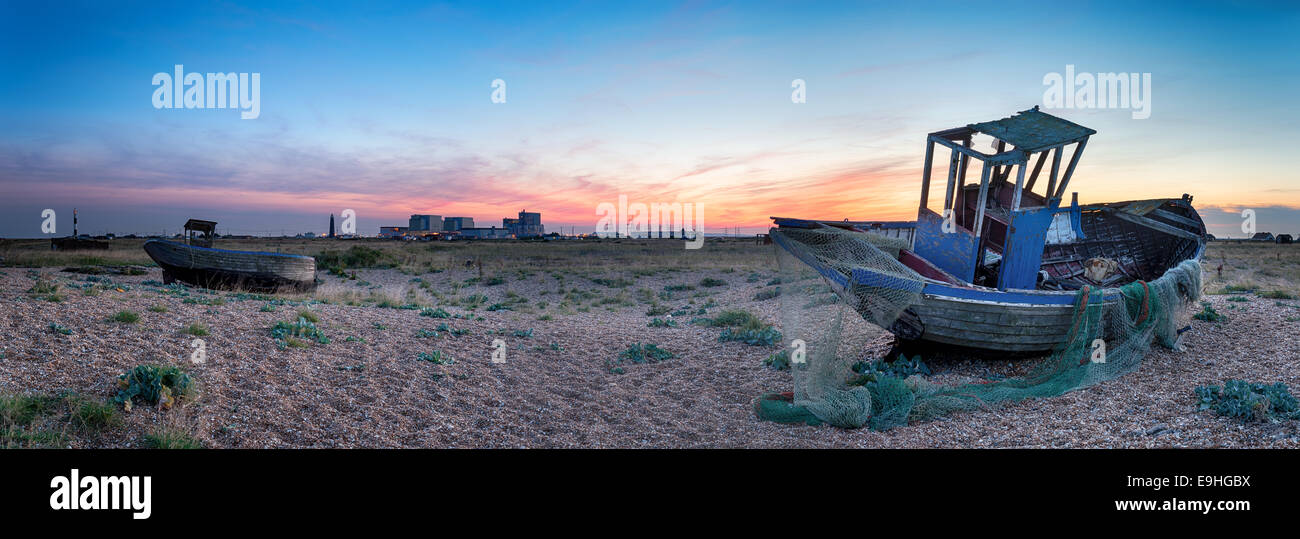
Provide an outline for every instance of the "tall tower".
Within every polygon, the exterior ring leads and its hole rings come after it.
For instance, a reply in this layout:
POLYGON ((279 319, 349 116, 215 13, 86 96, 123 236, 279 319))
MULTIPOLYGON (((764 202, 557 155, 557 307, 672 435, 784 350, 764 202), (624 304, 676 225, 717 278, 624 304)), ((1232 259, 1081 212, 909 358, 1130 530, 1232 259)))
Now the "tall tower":
POLYGON ((329 227, 328 238, 335 238, 335 223, 334 216, 335 215, 331 214, 329 223, 329 227))

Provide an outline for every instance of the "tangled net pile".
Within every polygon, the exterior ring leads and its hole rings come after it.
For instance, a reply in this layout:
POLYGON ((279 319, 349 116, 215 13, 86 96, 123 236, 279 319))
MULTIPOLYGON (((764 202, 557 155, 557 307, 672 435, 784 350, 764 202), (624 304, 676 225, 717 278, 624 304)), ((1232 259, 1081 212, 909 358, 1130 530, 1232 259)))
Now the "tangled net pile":
POLYGON ((905 379, 883 376, 863 386, 849 386, 852 365, 862 360, 843 338, 843 316, 861 316, 879 328, 889 328, 909 305, 920 300, 923 277, 897 260, 899 249, 908 247, 905 240, 826 227, 815 229, 771 229, 781 274, 782 330, 792 350, 802 350, 802 361, 793 361, 794 392, 764 394, 754 401, 755 412, 763 419, 788 423, 829 424, 847 429, 868 426, 874 430, 885 430, 912 422, 926 421, 964 410, 985 409, 1026 399, 1057 396, 1129 373, 1138 368, 1153 342, 1174 348, 1179 328, 1187 324, 1187 306, 1198 300, 1201 288, 1200 264, 1192 260, 1182 262, 1151 283, 1139 281, 1117 288, 1083 288, 1076 295, 1071 326, 1048 358, 1023 377, 948 386, 933 384, 916 375, 905 379), (1101 338, 1105 344, 1103 361, 1094 360, 1094 342, 1101 338))

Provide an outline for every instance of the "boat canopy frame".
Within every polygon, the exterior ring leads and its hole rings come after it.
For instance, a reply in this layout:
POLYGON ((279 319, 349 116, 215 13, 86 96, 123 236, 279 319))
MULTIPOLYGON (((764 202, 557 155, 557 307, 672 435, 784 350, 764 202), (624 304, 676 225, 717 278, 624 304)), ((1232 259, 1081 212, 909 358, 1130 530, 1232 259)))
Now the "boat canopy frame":
MULTIPOLYGON (((1010 117, 927 134, 915 249, 947 271, 973 282, 980 268, 985 265, 985 251, 989 244, 988 219, 991 187, 1009 186, 1010 174, 1015 171, 1015 183, 1009 203, 995 219, 1006 225, 1007 232, 1000 232, 1003 243, 995 246, 1002 256, 1015 251, 1017 268, 998 278, 999 286, 1030 287, 1036 273, 1033 259, 1040 258, 1044 240, 1042 235, 1023 229, 1013 238, 1016 228, 1011 222, 1019 219, 1021 228, 1046 229, 1057 211, 1072 211, 1077 214, 1077 193, 1070 208, 1060 209, 1060 205, 1089 139, 1097 131, 1040 111, 1036 106, 1010 117), (948 174, 942 214, 928 208, 936 145, 950 149, 948 174), (974 219, 970 219, 964 194, 967 190, 966 179, 971 158, 982 162, 974 219), (976 134, 988 135, 995 140, 995 154, 983 153, 972 146, 976 134), (1044 196, 1032 192, 1042 174, 1049 155, 1052 160, 1044 196), (1065 150, 1073 145, 1074 149, 1063 170, 1065 150), (1027 190, 1034 204, 1023 206, 1027 190), (1036 160, 1031 172, 1027 168, 1036 153, 1036 160)), ((1076 215, 1073 228, 1079 227, 1076 215)))
POLYGON ((927 209, 936 143, 951 149, 944 211, 955 211, 956 197, 964 187, 971 157, 982 162, 980 189, 974 233, 981 234, 989 184, 1008 181, 1012 169, 1016 168, 1016 181, 1011 210, 1019 210, 1024 191, 1033 191, 1050 153, 1052 158, 1045 198, 1048 206, 1058 207, 1067 189, 1089 139, 1097 131, 1040 111, 1037 106, 1008 118, 930 133, 927 138, 920 204, 920 209, 927 209), (973 135, 983 133, 997 140, 997 153, 987 154, 972 148, 973 135), (1061 167, 1065 148, 1076 144, 1062 176, 1061 167), (1033 154, 1039 154, 1035 164, 1026 181, 1026 167, 1033 154))
POLYGON ((217 222, 197 219, 188 219, 184 226, 185 234, 185 240, 187 245, 212 248, 217 222))

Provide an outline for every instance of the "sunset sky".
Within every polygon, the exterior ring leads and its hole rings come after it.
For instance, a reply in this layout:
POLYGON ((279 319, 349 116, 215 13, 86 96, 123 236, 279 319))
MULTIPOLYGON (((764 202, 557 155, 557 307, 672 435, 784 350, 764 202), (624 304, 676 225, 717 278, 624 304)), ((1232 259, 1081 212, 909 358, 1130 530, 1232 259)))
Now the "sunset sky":
POLYGON ((72 207, 78 208, 82 233, 152 234, 177 230, 187 217, 217 220, 226 234, 324 233, 329 214, 355 209, 361 234, 374 235, 380 225, 405 225, 409 213, 471 216, 484 227, 524 209, 540 212, 548 230, 592 231, 601 201, 702 203, 707 231, 739 226, 747 233, 765 230, 771 215, 834 219, 915 219, 925 133, 1006 116, 1043 103, 1044 76, 1074 65, 1077 72, 1151 73, 1151 118, 1134 120, 1126 109, 1060 109, 1047 111, 1096 130, 1071 186, 1083 203, 1191 195, 1213 233, 1240 236, 1241 209, 1255 209, 1260 230, 1300 234, 1300 104, 1300 11, 1294 4, 994 3, 585 3, 251 3, 5 3, 0 9, 0 237, 39 237, 42 209, 58 210, 60 233, 70 232, 72 207), (154 109, 152 77, 180 63, 189 72, 260 73, 260 117, 245 121, 236 110, 154 109), (792 79, 807 81, 806 103, 791 103, 792 79), (493 79, 506 81, 506 103, 492 103, 493 79))

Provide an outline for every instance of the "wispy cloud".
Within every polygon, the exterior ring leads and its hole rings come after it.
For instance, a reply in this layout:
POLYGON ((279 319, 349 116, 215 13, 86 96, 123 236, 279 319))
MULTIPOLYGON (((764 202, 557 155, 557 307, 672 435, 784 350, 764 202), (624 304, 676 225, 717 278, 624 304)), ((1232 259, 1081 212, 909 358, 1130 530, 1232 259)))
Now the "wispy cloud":
POLYGON ((926 57, 914 60, 906 60, 887 62, 862 66, 839 72, 838 77, 852 77, 870 74, 894 72, 898 70, 948 64, 975 60, 990 54, 986 51, 971 50, 946 55, 926 57))

